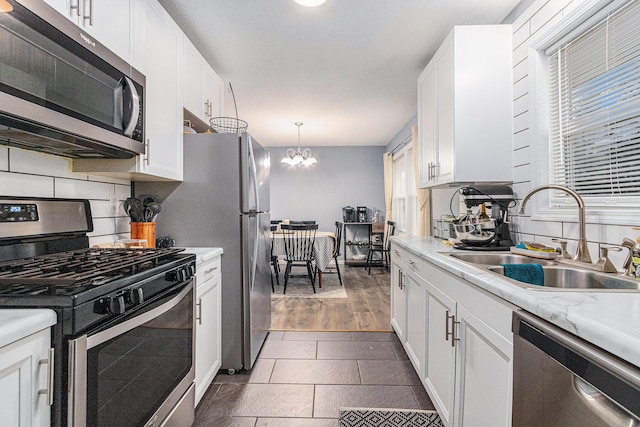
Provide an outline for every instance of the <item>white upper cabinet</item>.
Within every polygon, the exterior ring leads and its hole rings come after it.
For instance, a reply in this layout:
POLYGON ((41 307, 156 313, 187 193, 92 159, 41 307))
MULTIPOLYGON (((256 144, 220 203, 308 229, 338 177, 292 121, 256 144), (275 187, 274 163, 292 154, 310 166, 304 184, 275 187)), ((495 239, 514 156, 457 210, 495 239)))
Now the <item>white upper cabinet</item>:
POLYGON ((145 114, 146 154, 139 157, 138 172, 182 181, 183 168, 182 129, 182 61, 183 33, 167 13, 156 0, 142 1, 140 26, 141 30, 139 44, 140 48, 139 57, 142 71, 146 76, 145 114))
POLYGON ((50 5, 108 48, 126 61, 130 61, 132 56, 132 47, 133 43, 132 32, 134 0, 44 0, 50 5))
POLYGON ((188 110, 192 115, 201 120, 208 126, 211 117, 222 116, 223 106, 224 83, 213 69, 206 61, 191 42, 185 36, 184 41, 183 59, 184 65, 184 108, 188 110))
POLYGON ((133 65, 146 76, 145 89, 145 154, 123 160, 94 160, 80 159, 74 160, 73 171, 84 172, 135 180, 168 180, 181 181, 183 176, 183 148, 182 106, 183 102, 182 63, 183 33, 168 14, 156 0, 143 0, 136 3, 133 65))
POLYGON ((418 119, 420 151, 420 187, 428 187, 461 183, 486 182, 511 182, 513 174, 512 116, 512 56, 511 27, 507 25, 486 25, 480 26, 456 26, 449 34, 418 79, 418 119))

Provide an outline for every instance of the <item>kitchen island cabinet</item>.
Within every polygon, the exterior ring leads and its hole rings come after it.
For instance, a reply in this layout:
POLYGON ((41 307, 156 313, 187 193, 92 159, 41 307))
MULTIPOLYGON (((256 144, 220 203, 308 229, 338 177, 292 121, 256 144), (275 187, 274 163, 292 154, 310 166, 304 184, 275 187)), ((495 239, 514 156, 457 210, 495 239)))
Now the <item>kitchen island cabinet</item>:
POLYGON ((220 248, 188 248, 184 251, 196 254, 196 310, 195 315, 196 319, 195 379, 196 390, 195 402, 196 406, 202 398, 221 366, 222 359, 221 336, 221 291, 222 285, 221 262, 221 256, 224 251, 220 248))
MULTIPOLYGON (((392 244, 392 266, 403 271, 401 277, 405 290, 405 321, 403 345, 407 354, 446 426, 478 425, 506 426, 511 424, 511 370, 512 342, 510 330, 511 318, 514 307, 506 302, 478 290, 402 247, 392 244), (481 399, 476 395, 480 389, 481 399)), ((395 330, 398 323, 391 321, 395 330)))
POLYGON ((512 146, 512 86, 511 79, 512 67, 511 58, 512 46, 511 27, 507 25, 483 25, 479 26, 454 26, 418 79, 418 103, 419 171, 420 187, 432 187, 457 183, 490 182, 511 182, 513 173, 512 146), (478 155, 488 160, 486 164, 477 163, 478 155))
POLYGON ((53 384, 49 380, 48 370, 53 368, 53 350, 50 345, 51 341, 50 327, 56 323, 56 314, 51 310, 17 309, 2 309, 0 313, 0 389, 0 412, 2 416, 2 425, 21 427, 50 427, 50 406, 47 393, 53 393, 53 384))

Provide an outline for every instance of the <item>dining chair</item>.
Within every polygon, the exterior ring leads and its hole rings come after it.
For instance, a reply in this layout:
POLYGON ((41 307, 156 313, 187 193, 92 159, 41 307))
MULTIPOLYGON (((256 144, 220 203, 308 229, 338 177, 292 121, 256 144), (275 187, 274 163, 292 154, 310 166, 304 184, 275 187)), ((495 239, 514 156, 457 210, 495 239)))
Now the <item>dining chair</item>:
POLYGON ((274 238, 275 240, 274 234, 277 230, 278 226, 277 223, 271 225, 270 228, 272 234, 271 237, 271 266, 273 270, 273 274, 271 276, 271 282, 272 292, 275 292, 274 282, 273 279, 273 275, 275 275, 278 287, 280 285, 279 281, 279 277, 280 269, 278 259, 278 255, 274 253, 274 238))
POLYGON ((396 223, 392 221, 387 221, 383 241, 380 243, 371 243, 367 254, 365 268, 369 269, 367 274, 371 275, 371 268, 374 263, 378 266, 381 266, 388 270, 390 263, 390 237, 394 235, 396 226, 396 223), (380 254, 380 260, 373 260, 373 254, 378 253, 380 254))
POLYGON ((290 224, 296 225, 307 224, 316 224, 316 221, 314 220, 290 220, 289 223, 290 224))
POLYGON ((341 255, 340 251, 342 243, 343 223, 336 220, 335 225, 335 244, 333 254, 333 258, 335 262, 336 272, 338 276, 339 280, 341 286, 343 286, 341 275, 338 262, 338 259, 341 255))
POLYGON ((315 285, 315 270, 313 266, 314 256, 314 248, 316 232, 318 228, 318 224, 281 224, 285 247, 285 259, 287 263, 285 268, 284 277, 285 277, 283 293, 286 293, 289 278, 291 277, 291 269, 295 266, 305 266, 307 270, 307 276, 310 280, 314 293, 316 292, 315 285))

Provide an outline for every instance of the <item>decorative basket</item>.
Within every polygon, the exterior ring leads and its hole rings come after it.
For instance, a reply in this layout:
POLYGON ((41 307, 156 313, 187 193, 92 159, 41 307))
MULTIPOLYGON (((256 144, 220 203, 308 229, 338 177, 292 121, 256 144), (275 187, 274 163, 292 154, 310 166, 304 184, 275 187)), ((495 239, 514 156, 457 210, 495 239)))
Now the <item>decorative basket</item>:
POLYGON ((213 130, 218 133, 235 133, 239 134, 244 132, 247 130, 248 124, 247 122, 236 118, 230 117, 212 117, 210 120, 210 125, 213 130))

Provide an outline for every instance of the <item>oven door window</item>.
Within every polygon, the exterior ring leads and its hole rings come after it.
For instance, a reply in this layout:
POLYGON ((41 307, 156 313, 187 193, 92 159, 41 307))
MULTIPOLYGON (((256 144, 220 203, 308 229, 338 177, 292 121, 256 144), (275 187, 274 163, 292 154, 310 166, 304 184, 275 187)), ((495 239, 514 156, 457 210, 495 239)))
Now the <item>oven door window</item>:
POLYGON ((108 340, 86 350, 86 422, 85 426, 116 426, 123 427, 144 425, 192 369, 193 345, 193 289, 172 298, 182 298, 173 307, 156 317, 108 340))

